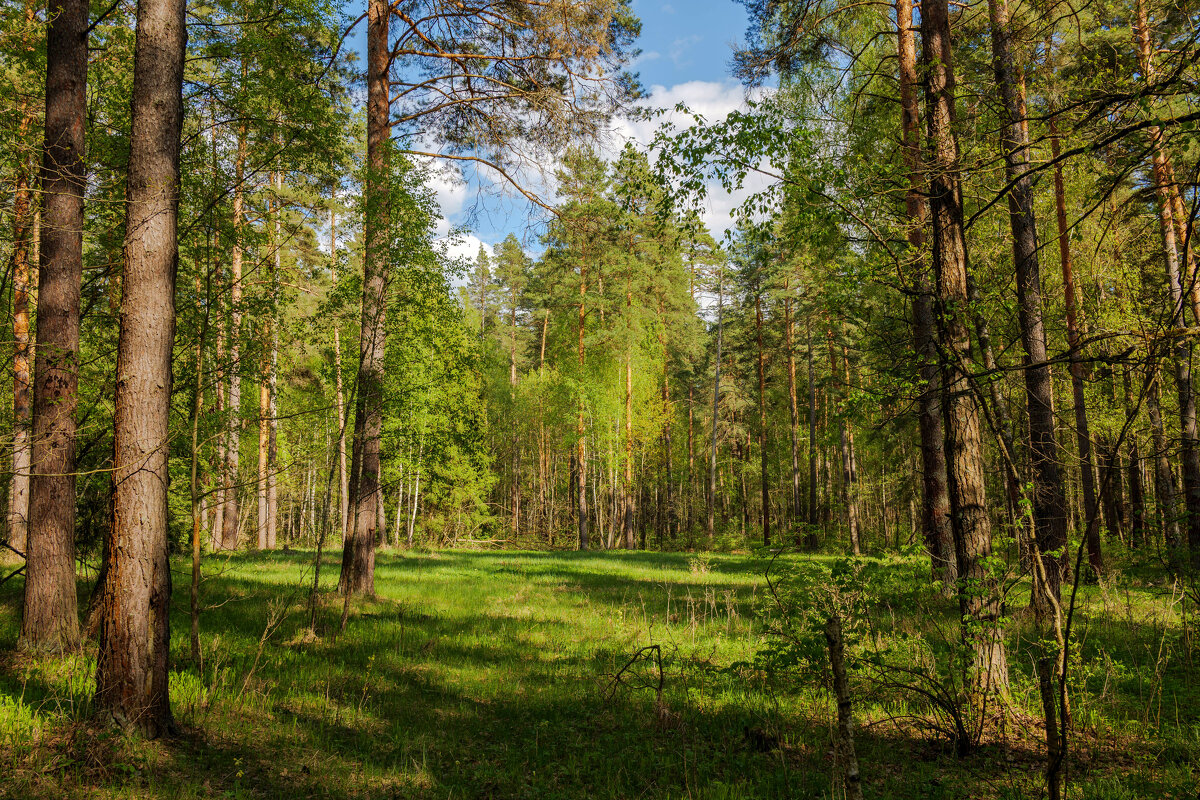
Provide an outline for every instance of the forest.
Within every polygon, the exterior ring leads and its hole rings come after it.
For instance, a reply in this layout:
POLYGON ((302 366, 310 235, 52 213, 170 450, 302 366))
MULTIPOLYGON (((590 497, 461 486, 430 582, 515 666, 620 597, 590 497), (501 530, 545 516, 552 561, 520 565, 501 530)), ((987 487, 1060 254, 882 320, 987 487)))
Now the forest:
POLYGON ((1189 0, 708 0, 691 9, 643 0, 7 0, 0 12, 0 156, 0 798, 527 798, 1189 798, 1200 793, 1200 471, 1194 350, 1200 343, 1200 3, 1189 0), (740 22, 704 54, 737 101, 720 108, 677 98, 703 85, 680 43, 719 6, 740 22))

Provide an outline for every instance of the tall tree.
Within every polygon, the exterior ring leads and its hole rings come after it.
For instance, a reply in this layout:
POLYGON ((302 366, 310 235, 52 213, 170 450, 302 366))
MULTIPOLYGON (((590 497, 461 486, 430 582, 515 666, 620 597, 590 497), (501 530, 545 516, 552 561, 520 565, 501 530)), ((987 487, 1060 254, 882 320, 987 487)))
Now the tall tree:
POLYGON ((976 687, 995 691, 1008 685, 1008 670, 1002 635, 1000 600, 987 561, 991 553, 991 522, 986 505, 985 472, 977 401, 969 385, 967 373, 971 358, 967 272, 958 143, 956 137, 956 83, 947 0, 933 0, 922 5, 921 24, 929 155, 927 160, 933 263, 938 287, 940 336, 945 360, 943 398, 948 481, 960 585, 959 593, 964 635, 974 648, 976 687))
POLYGON ((56 651, 72 650, 78 643, 79 631, 75 576, 75 465, 80 329, 80 307, 86 179, 84 166, 88 27, 89 3, 85 0, 63 0, 47 31, 45 140, 41 173, 42 211, 33 405, 33 436, 26 579, 20 644, 25 647, 56 651))
POLYGON ((96 706, 100 713, 152 737, 173 731, 168 688, 170 644, 169 623, 171 579, 168 551, 167 491, 172 349, 175 329, 175 282, 178 259, 179 160, 183 113, 182 82, 187 39, 184 0, 139 0, 137 15, 122 290, 115 404, 114 491, 109 574, 104 584, 96 681, 96 706))
POLYGON ((1020 332, 1026 355, 1025 379, 1033 481, 1033 514, 1037 544, 1043 559, 1047 590, 1057 598, 1067 542, 1067 505, 1060 468, 1053 405, 1053 382, 1046 348, 1038 240, 1023 83, 1016 60, 1007 0, 989 0, 993 69, 1002 104, 1001 144, 1009 187, 1008 196, 1012 249, 1016 275, 1020 332))
POLYGON ((391 62, 389 35, 390 7, 385 0, 368 0, 367 59, 367 168, 365 192, 364 266, 360 342, 350 482, 350 513, 354 521, 347 526, 339 588, 345 593, 374 596, 374 572, 378 517, 380 462, 388 276, 387 261, 391 223, 390 210, 391 133, 389 67, 391 62))

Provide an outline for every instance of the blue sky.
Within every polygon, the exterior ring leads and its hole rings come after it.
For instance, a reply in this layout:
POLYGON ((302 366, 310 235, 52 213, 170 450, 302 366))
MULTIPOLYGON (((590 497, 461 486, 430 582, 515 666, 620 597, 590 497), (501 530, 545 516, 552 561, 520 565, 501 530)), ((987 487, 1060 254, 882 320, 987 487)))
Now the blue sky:
POLYGON ((743 6, 730 0, 709 0, 705 2, 659 2, 655 0, 636 0, 633 4, 634 10, 642 20, 642 35, 639 43, 642 54, 635 66, 647 88, 656 85, 667 87, 691 81, 706 81, 721 82, 727 80, 732 45, 742 40, 746 25, 746 15, 743 6))
MULTIPOLYGON (((634 0, 633 7, 642 22, 642 33, 637 46, 642 52, 633 65, 648 95, 648 105, 670 109, 681 102, 713 121, 743 104, 743 88, 728 74, 734 45, 744 38, 747 17, 743 6, 733 0, 674 1, 634 0)), ((434 185, 448 226, 470 229, 450 250, 456 255, 473 259, 481 244, 494 245, 511 232, 521 238, 529 251, 541 250, 537 240, 538 227, 530 225, 529 205, 523 200, 496 196, 477 185, 438 179, 434 185)), ((719 238, 738 199, 717 194, 710 201, 706 219, 712 232, 719 238)), ((614 155, 626 138, 649 143, 657 123, 643 122, 633 123, 619 122, 611 148, 614 155)))

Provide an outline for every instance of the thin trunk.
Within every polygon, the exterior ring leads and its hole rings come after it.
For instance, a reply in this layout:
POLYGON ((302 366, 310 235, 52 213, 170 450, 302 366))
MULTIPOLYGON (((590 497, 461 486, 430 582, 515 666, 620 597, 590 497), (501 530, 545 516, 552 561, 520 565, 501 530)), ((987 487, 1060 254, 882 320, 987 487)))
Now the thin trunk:
POLYGON ((816 379, 814 353, 812 341, 810 320, 805 319, 805 327, 807 354, 808 415, 808 470, 809 474, 808 501, 808 530, 805 536, 805 548, 811 550, 817 548, 818 503, 817 499, 818 487, 817 407, 816 379))
POLYGON ((933 235, 932 250, 940 304, 940 333, 947 360, 943 390, 948 481, 960 585, 959 595, 964 639, 972 645, 975 654, 974 687, 980 691, 1002 691, 1009 681, 1003 641, 1001 611, 996 582, 986 566, 991 553, 991 522, 988 516, 985 491, 985 472, 978 406, 968 383, 970 348, 966 255, 958 146, 955 137, 955 84, 947 0, 930 0, 922 4, 921 27, 929 148, 929 201, 933 235))
POLYGON ((86 104, 88 1, 63 0, 47 28, 45 133, 41 179, 43 217, 41 231, 34 390, 29 522, 26 546, 26 571, 20 646, 34 649, 61 652, 74 649, 80 641, 75 566, 75 446, 85 181, 84 161, 86 104))
POLYGON ((1155 480, 1155 494, 1158 516, 1158 525, 1173 568, 1177 567, 1176 561, 1180 538, 1176 501, 1176 485, 1168 455, 1160 404, 1160 376, 1156 366, 1151 366, 1155 371, 1146 399, 1147 413, 1150 424, 1155 480))
POLYGON ((713 395, 709 474, 707 500, 707 520, 706 531, 710 544, 713 540, 715 530, 714 511, 717 487, 716 475, 717 453, 717 426, 719 410, 720 388, 720 371, 722 354, 723 316, 723 273, 718 271, 717 342, 714 375, 714 391, 713 395))
MULTIPOLYGON (((30 258, 32 225, 35 215, 35 206, 31 184, 34 167, 32 158, 22 156, 17 166, 13 205, 13 250, 10 263, 13 283, 12 327, 14 340, 13 369, 13 422, 12 475, 9 498, 8 529, 9 545, 25 553, 28 527, 31 454, 30 441, 32 414, 32 397, 30 363, 32 351, 29 327, 30 258)), ((19 123, 18 142, 28 141, 35 122, 33 104, 23 95, 18 102, 19 123)), ((27 50, 33 50, 32 33, 35 29, 38 4, 26 0, 24 22, 27 33, 24 44, 27 50)))
MULTIPOLYGON (((1200 562, 1200 438, 1197 431, 1196 407, 1191 368, 1192 344, 1186 337, 1177 337, 1172 348, 1179 405, 1182 475, 1186 514, 1187 543, 1193 562, 1200 562)), ((1186 327, 1183 292, 1185 276, 1181 275, 1174 217, 1174 201, 1171 190, 1170 167, 1163 144, 1162 132, 1156 125, 1148 129, 1153 145, 1153 176, 1158 199, 1159 217, 1167 279, 1172 307, 1172 326, 1179 329, 1186 327)), ((1136 35, 1142 79, 1149 83, 1153 77, 1151 36, 1144 0, 1138 0, 1136 35)))
MULTIPOLYGON (((796 381, 796 367, 793 340, 792 301, 789 295, 784 301, 784 321, 785 349, 787 360, 791 461, 791 506, 790 511, 793 525, 802 519, 802 497, 799 458, 799 414, 796 381)), ((788 282, 785 280, 785 293, 789 290, 788 282)))
POLYGON ((848 530, 853 554, 857 556, 861 554, 861 547, 858 510, 858 494, 850 429, 845 397, 849 388, 848 367, 843 358, 840 365, 831 329, 827 329, 827 338, 830 361, 830 371, 834 381, 834 390, 837 394, 839 440, 842 469, 842 498, 846 509, 848 530))
MULTIPOLYGON (((633 484, 633 440, 632 417, 632 351, 627 351, 625 361, 625 386, 624 479, 623 483, 624 497, 624 510, 622 524, 624 548, 632 550, 635 546, 634 531, 634 519, 636 511, 635 490, 633 484)), ((627 301, 631 307, 631 295, 627 294, 627 301)))
POLYGON ((103 596, 96 678, 96 707, 101 715, 151 736, 175 732, 168 692, 170 644, 169 621, 171 582, 169 559, 167 491, 172 348, 175 329, 175 278, 178 260, 177 224, 180 144, 183 116, 182 84, 186 39, 184 0, 140 0, 137 13, 122 289, 114 414, 114 509, 110 548, 112 558, 103 596))
POLYGON ((241 304, 242 297, 244 172, 247 149, 245 123, 238 129, 232 206, 234 239, 231 253, 230 324, 228 345, 229 373, 229 391, 226 423, 225 462, 223 479, 224 499, 222 541, 222 549, 233 550, 238 546, 240 524, 239 495, 239 473, 241 426, 241 304))
POLYGON ((765 353, 763 341, 763 315, 760 292, 755 294, 755 312, 757 360, 760 464, 761 514, 762 533, 764 546, 770 546, 770 513, 768 467, 768 460, 766 444, 767 426, 765 387, 765 353))
MULTIPOLYGON (((587 456, 587 449, 585 419, 585 400, 581 387, 578 402, 576 429, 576 477, 577 481, 576 492, 578 536, 578 546, 580 550, 588 550, 587 456)), ((587 271, 586 262, 581 262, 580 273, 578 322, 578 363, 581 385, 584 377, 585 361, 585 348, 587 271)))
POLYGON ((1054 178, 1057 228, 1060 261, 1064 284, 1065 312, 1069 353, 1069 368, 1071 379, 1077 444, 1080 465, 1085 531, 1090 565, 1094 575, 1100 575, 1103 566, 1099 529, 1099 512, 1089 424, 1085 400, 1083 352, 1077 319, 1077 293, 1075 285, 1065 204, 1065 190, 1061 164, 1057 162, 1060 154, 1060 139, 1055 119, 1051 116, 1050 125, 1052 157, 1056 160, 1054 178))
MULTIPOLYGON (((278 514, 278 471, 277 467, 278 445, 278 390, 279 318, 278 304, 279 278, 282 269, 281 258, 282 239, 281 232, 281 200, 277 199, 274 222, 274 249, 273 268, 270 276, 271 306, 269 381, 269 392, 268 415, 269 423, 267 457, 267 549, 276 548, 278 514)), ((276 198, 282 198, 282 173, 275 172, 276 198)))
MULTIPOLYGON (((339 465, 339 526, 344 539, 346 534, 349 512, 349 494, 347 460, 346 433, 347 422, 342 375, 342 361, 340 349, 340 320, 334 319, 333 324, 334 366, 335 378, 335 396, 337 416, 338 438, 337 442, 339 465)), ((338 283, 338 267, 335 214, 331 206, 330 213, 330 233, 331 277, 334 284, 338 283)))
POLYGON ((386 326, 385 321, 389 257, 387 240, 390 223, 389 185, 390 179, 390 115, 388 71, 390 63, 389 23, 390 7, 385 0, 369 0, 367 39, 367 160, 365 241, 360 347, 349 493, 353 524, 344 543, 340 587, 348 600, 352 594, 374 595, 374 573, 383 407, 383 387, 386 326))

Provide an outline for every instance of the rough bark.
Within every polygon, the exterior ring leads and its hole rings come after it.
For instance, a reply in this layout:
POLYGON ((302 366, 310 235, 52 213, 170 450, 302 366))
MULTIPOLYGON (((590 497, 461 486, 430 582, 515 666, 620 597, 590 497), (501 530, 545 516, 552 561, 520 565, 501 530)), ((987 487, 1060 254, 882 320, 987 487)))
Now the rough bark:
POLYGON ((1077 443, 1084 506, 1085 532, 1088 549, 1089 563, 1094 574, 1099 575, 1103 567, 1101 546, 1098 528, 1098 513, 1097 488, 1084 390, 1084 374, 1083 353, 1077 317, 1077 297, 1066 214, 1064 181, 1061 164, 1057 162, 1060 152, 1060 145, 1057 124, 1052 116, 1050 123, 1052 156, 1056 161, 1054 179, 1057 229, 1060 261, 1064 287, 1065 315, 1067 328, 1069 369, 1071 380, 1077 443))
POLYGON ((947 0, 931 0, 922 6, 921 31, 929 147, 929 201, 933 235, 932 250, 940 307, 939 331, 947 361, 944 374, 943 409, 946 441, 947 473, 960 584, 959 594, 964 636, 975 653, 974 688, 986 692, 1007 686, 1007 665, 1001 629, 1001 608, 994 580, 985 564, 991 553, 991 521, 987 513, 984 463, 978 407, 968 382, 965 367, 970 361, 966 256, 958 147, 955 137, 955 81, 947 0))
POLYGON ((770 511, 768 467, 768 457, 766 445, 767 429, 765 369, 766 357, 763 340, 763 314, 760 291, 755 294, 755 324, 756 328, 759 430, 758 442, 760 453, 761 526, 764 546, 770 546, 770 511))
POLYGON ((105 583, 98 653, 96 706, 100 714, 153 737, 174 730, 168 694, 170 575, 167 522, 168 454, 172 347, 175 328, 175 281, 178 258, 176 227, 179 195, 179 159, 183 112, 182 84, 186 37, 184 0, 139 0, 134 61, 131 145, 127 189, 127 208, 115 402, 114 497, 110 572, 105 583))
MULTIPOLYGON (((1035 536, 1046 567, 1046 590, 1058 597, 1067 540, 1067 506, 1060 468, 1054 418, 1052 374, 1048 363, 1044 323, 1038 240, 1026 119, 1023 83, 1015 61, 1007 0, 989 0, 993 69, 1003 106, 1001 142, 1005 164, 1005 175, 1011 187, 1008 193, 1009 216, 1017 289, 1019 327, 1025 355, 1025 381, 1033 491, 1032 503, 1035 536)), ((1038 607, 1048 611, 1048 603, 1039 602, 1038 607)))
POLYGON ((374 573, 383 407, 384 354, 386 329, 385 320, 388 274, 388 231, 391 224, 388 198, 390 174, 389 33, 390 5, 384 0, 369 0, 367 40, 367 159, 365 248, 360 343, 360 364, 358 372, 349 494, 353 522, 344 544, 340 588, 346 594, 374 595, 374 573))
POLYGON ((915 35, 912 25, 913 0, 897 0, 898 51, 901 101, 903 152, 910 182, 905 194, 906 212, 909 222, 907 237, 912 257, 917 260, 912 271, 914 346, 919 358, 920 395, 918 399, 918 417, 922 464, 922 528, 931 559, 931 577, 942 582, 944 593, 952 592, 957 576, 946 471, 941 404, 941 377, 938 365, 934 288, 925 251, 925 226, 927 219, 924 183, 925 177, 921 159, 915 35))
POLYGON ((47 29, 45 137, 41 172, 42 212, 36 339, 37 343, 33 403, 33 433, 29 520, 26 554, 26 576, 20 646, 58 652, 74 648, 80 639, 75 577, 75 448, 85 170, 83 161, 86 102, 88 3, 84 0, 63 0, 47 29))
POLYGON ((238 129, 232 204, 233 241, 231 249, 230 322, 227 352, 228 358, 228 396, 225 437, 225 459, 223 473, 223 499, 221 545, 224 550, 237 549, 240 529, 239 473, 241 428, 241 382, 242 282, 243 252, 242 238, 244 193, 243 189, 244 171, 247 150, 245 124, 238 129))
MULTIPOLYGON (((1172 350, 1179 407, 1182 477, 1186 516, 1185 522, 1188 548, 1194 563, 1200 563, 1200 437, 1197 430, 1196 406, 1191 366, 1193 344, 1185 337, 1176 337, 1172 350)), ((1158 202, 1160 229, 1163 245, 1166 275, 1172 307, 1171 318, 1173 328, 1186 327, 1184 293, 1186 278, 1181 272, 1169 164, 1163 144, 1162 131, 1155 125, 1148 130, 1153 146, 1153 176, 1158 202)), ((1144 1, 1139 0, 1136 7, 1137 21, 1135 32, 1138 48, 1139 64, 1144 81, 1152 81, 1153 73, 1151 33, 1144 1)))
MULTIPOLYGON (((13 284, 12 325, 14 345, 13 364, 13 418, 12 477, 10 485, 8 519, 8 541, 13 548, 24 553, 26 549, 29 507, 30 466, 30 433, 32 418, 32 406, 30 360, 32 349, 29 332, 30 242, 34 209, 30 181, 33 162, 23 157, 17 169, 13 207, 13 251, 10 264, 13 284)), ((22 142, 28 137, 33 121, 32 109, 22 108, 19 134, 22 142)), ((33 24, 33 4, 27 4, 26 25, 33 24)))

